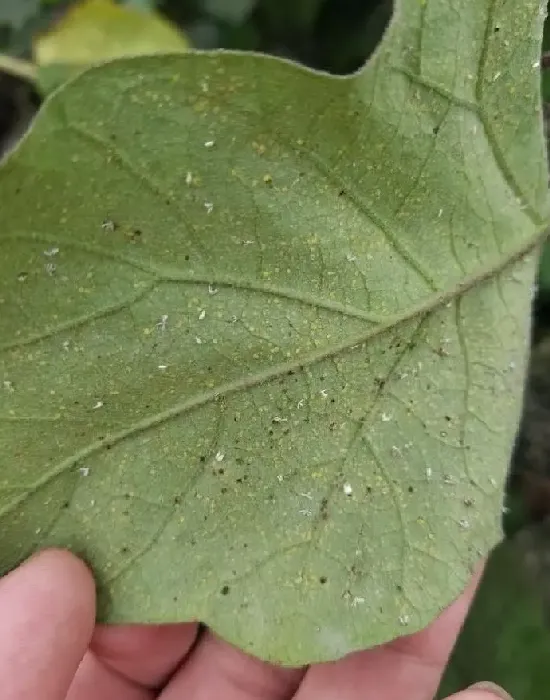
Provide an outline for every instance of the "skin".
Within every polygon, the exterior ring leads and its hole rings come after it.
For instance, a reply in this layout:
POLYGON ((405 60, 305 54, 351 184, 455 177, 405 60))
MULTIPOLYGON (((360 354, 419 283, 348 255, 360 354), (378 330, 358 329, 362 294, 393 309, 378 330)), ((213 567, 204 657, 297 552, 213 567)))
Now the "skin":
MULTIPOLYGON (((227 700, 432 700, 444 667, 472 598, 479 575, 475 577, 471 585, 431 626, 420 632, 379 647, 351 655, 337 662, 296 669, 271 666, 237 651, 206 630, 198 636, 197 624, 110 627, 95 625, 95 591, 92 575, 81 561, 66 551, 48 550, 34 557, 0 581, 0 687, 3 700, 151 700, 210 700, 219 698, 227 700)), ((473 688, 454 696, 451 700, 494 700, 500 696, 487 689, 473 688)))

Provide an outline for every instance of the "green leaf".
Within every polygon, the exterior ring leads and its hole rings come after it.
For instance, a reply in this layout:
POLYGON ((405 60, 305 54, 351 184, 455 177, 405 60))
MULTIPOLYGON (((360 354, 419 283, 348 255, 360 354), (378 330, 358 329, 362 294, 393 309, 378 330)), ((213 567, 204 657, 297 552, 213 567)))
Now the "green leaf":
POLYGON ((90 64, 126 56, 182 51, 187 49, 188 45, 185 38, 175 27, 155 13, 128 6, 122 6, 111 0, 84 0, 70 9, 62 19, 52 30, 36 39, 34 43, 35 60, 39 66, 46 66, 63 64, 82 69, 90 64))
POLYGON ((48 65, 41 67, 37 67, 36 72, 36 83, 40 94, 44 97, 48 95, 58 88, 64 83, 73 78, 81 72, 81 68, 72 64, 59 63, 48 65))
POLYGON ((160 56, 119 61, 86 72, 49 99, 29 135, 0 171, 3 225, 0 231, 0 444, 0 561, 4 572, 46 543, 67 546, 87 557, 98 576, 100 617, 112 621, 169 621, 200 618, 224 638, 261 657, 293 664, 329 659, 415 630, 429 622, 466 584, 472 565, 498 538, 504 477, 519 414, 536 246, 548 219, 547 179, 541 132, 538 71, 541 25, 538 0, 510 4, 463 0, 459 14, 444 0, 400 1, 383 43, 365 69, 350 78, 330 78, 273 58, 227 53, 160 56))
MULTIPOLYGON (((484 576, 444 677, 437 698, 445 698, 477 682, 490 680, 502 686, 517 700, 539 700, 546 694, 550 681, 550 670, 548 664, 550 652, 550 634, 545 624, 541 591, 530 575, 526 563, 527 556, 538 557, 532 541, 537 539, 536 532, 525 531, 514 540, 503 543, 491 554, 484 576)), ((548 548, 548 534, 546 530, 544 550, 548 548)))
POLYGON ((182 51, 188 48, 187 40, 175 27, 156 13, 128 5, 122 6, 111 0, 86 0, 71 8, 59 23, 52 30, 34 40, 34 53, 37 66, 37 82, 43 94, 47 95, 90 65, 120 57, 182 51))

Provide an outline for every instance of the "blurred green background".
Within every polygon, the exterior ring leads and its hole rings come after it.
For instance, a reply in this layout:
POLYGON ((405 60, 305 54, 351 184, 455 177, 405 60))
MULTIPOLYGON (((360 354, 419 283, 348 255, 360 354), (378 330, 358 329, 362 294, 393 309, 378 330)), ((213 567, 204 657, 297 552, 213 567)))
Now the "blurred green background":
MULTIPOLYGON (((194 47, 207 49, 218 47, 260 51, 290 57, 312 66, 343 74, 358 68, 375 46, 391 14, 392 4, 389 0, 126 0, 119 4, 149 10, 156 10, 172 21, 186 33, 194 47)), ((0 0, 0 50, 19 57, 30 57, 33 36, 45 29, 74 3, 63 0, 0 0)))
MULTIPOLYGON (((89 62, 115 55, 169 48, 175 50, 225 48, 266 52, 298 61, 312 67, 342 75, 358 69, 376 47, 392 13, 392 0, 119 0, 84 0, 83 5, 73 0, 0 0, 0 156, 10 148, 27 128, 45 95, 89 62)), ((481 679, 499 682, 518 700, 538 700, 549 696, 550 680, 550 247, 547 243, 541 253, 540 272, 533 303, 532 348, 523 415, 510 465, 507 499, 503 517, 504 540, 491 557, 483 582, 442 684, 440 698, 481 679)), ((541 78, 545 129, 550 121, 550 33, 548 21, 544 36, 541 78)))

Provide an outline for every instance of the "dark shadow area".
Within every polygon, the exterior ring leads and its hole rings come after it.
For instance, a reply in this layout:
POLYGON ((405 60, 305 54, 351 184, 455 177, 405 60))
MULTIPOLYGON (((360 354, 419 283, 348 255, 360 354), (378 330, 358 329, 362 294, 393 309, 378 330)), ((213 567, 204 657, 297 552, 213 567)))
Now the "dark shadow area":
POLYGON ((28 127, 41 102, 41 98, 30 83, 16 76, 0 71, 0 158, 15 144, 28 127))
MULTIPOLYGON (((182 3, 177 0, 165 0, 161 4, 162 11, 191 35, 194 45, 200 48, 225 48, 256 51, 286 57, 314 68, 338 74, 350 73, 359 68, 371 54, 377 45, 392 15, 393 2, 388 0, 271 0, 243 3, 249 8, 233 14, 229 11, 214 13, 205 12, 205 3, 198 0, 182 3)), ((227 8, 231 5, 231 0, 226 0, 227 8)))

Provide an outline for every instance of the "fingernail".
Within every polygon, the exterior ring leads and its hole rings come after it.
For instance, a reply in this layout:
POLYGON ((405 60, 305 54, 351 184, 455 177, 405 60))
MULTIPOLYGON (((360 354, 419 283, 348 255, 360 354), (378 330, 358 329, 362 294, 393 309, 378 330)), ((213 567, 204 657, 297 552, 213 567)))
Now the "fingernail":
POLYGON ((484 682, 479 682, 469 687, 468 690, 478 690, 485 691, 494 695, 502 700, 513 700, 512 696, 509 693, 499 686, 492 682, 486 681, 482 681, 484 682))

